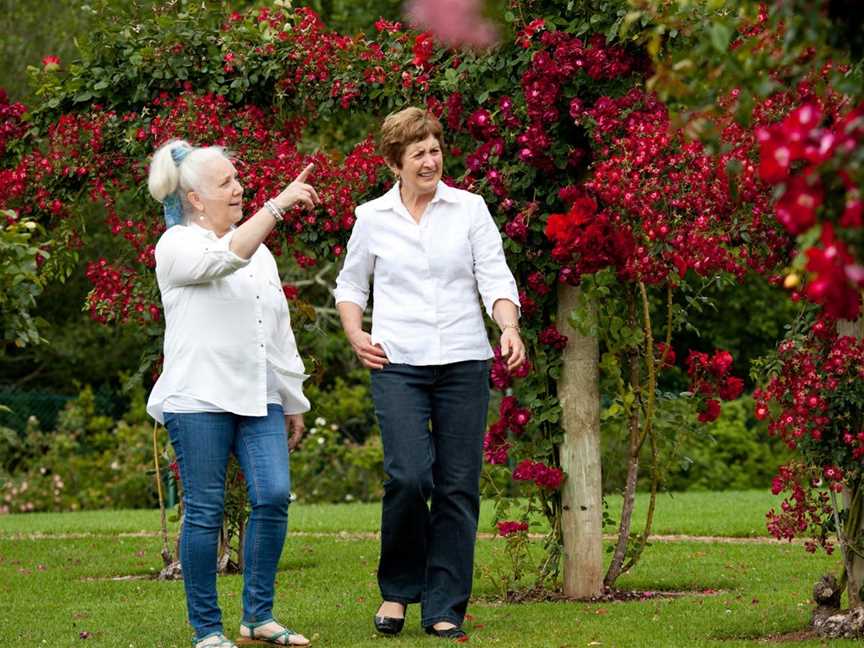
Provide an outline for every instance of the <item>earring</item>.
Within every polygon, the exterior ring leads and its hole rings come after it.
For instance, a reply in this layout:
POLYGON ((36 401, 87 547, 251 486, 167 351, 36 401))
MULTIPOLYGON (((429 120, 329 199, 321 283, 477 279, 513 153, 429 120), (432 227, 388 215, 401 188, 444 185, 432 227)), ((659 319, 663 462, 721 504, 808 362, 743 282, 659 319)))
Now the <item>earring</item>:
POLYGON ((204 220, 205 218, 205 216, 204 215, 200 215, 199 218, 200 220, 204 220))

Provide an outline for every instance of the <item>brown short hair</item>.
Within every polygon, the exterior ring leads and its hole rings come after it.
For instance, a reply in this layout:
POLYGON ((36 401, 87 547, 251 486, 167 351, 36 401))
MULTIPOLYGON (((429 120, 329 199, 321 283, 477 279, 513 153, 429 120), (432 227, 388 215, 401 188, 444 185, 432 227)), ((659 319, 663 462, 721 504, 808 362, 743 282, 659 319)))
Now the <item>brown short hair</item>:
POLYGON ((401 161, 406 148, 411 144, 422 141, 431 135, 435 137, 443 147, 442 134, 442 126, 438 119, 431 113, 416 107, 409 107, 387 116, 382 124, 380 136, 380 151, 386 162, 398 168, 401 167, 401 161))

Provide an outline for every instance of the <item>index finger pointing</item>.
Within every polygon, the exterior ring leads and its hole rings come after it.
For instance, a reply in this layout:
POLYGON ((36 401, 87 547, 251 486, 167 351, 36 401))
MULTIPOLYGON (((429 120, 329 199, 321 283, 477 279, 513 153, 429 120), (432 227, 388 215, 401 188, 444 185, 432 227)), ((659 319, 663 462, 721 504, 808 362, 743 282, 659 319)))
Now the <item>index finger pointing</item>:
POLYGON ((305 182, 306 179, 311 172, 315 165, 314 163, 309 163, 299 175, 295 178, 295 182, 305 182))

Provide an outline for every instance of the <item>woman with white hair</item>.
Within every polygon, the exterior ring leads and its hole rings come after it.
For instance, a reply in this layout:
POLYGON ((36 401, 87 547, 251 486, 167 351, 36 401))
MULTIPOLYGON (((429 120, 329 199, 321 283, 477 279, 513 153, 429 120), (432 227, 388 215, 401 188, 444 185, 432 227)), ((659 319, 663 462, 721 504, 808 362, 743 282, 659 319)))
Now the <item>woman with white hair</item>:
POLYGON ((308 639, 274 621, 272 611, 276 570, 285 540, 290 489, 289 450, 297 446, 304 432, 303 414, 310 406, 303 393, 304 367, 296 348, 287 305, 274 259, 263 242, 287 209, 298 204, 312 207, 320 201, 313 187, 305 182, 314 165, 307 166, 286 188, 238 227, 243 214, 242 188, 232 161, 222 147, 194 147, 182 140, 172 140, 156 151, 151 162, 148 184, 151 195, 163 205, 167 227, 155 248, 156 274, 165 312, 164 368, 148 399, 147 412, 167 427, 183 481, 184 518, 180 554, 189 618, 195 632, 195 648, 232 648, 236 644, 225 637, 216 592, 217 548, 224 510, 224 486, 229 456, 235 454, 243 470, 252 507, 243 548, 244 580, 239 644, 264 642, 279 645, 309 645, 308 639))

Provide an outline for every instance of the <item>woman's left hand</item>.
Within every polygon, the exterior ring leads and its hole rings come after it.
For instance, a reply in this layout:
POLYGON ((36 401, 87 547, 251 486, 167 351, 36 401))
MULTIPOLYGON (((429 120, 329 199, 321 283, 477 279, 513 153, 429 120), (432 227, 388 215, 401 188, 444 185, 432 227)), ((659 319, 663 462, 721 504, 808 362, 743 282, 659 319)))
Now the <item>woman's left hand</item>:
POLYGON ((515 328, 509 327, 502 332, 500 339, 500 344, 502 356, 507 359, 507 367, 508 371, 512 371, 521 365, 526 359, 526 351, 525 346, 518 331, 515 328))
POLYGON ((299 445, 305 431, 305 424, 302 414, 291 414, 285 416, 286 431, 289 436, 288 443, 290 452, 291 451, 295 450, 299 445))

